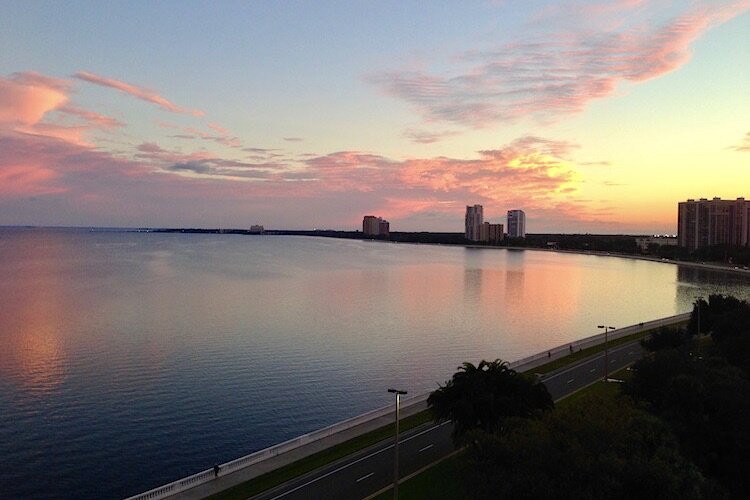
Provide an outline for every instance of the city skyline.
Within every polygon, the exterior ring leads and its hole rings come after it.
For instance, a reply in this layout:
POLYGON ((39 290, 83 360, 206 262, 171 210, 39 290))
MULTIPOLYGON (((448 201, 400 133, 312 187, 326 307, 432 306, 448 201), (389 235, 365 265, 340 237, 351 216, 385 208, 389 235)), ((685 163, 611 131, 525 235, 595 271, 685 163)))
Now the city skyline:
POLYGON ((260 221, 268 228, 360 228, 362 214, 377 213, 403 231, 462 231, 460 221, 467 202, 482 204, 489 213, 504 213, 508 207, 523 207, 533 231, 646 234, 677 233, 677 202, 696 197, 733 199, 746 195, 736 187, 750 185, 747 163, 750 158, 750 105, 744 91, 750 78, 744 47, 750 46, 750 0, 673 2, 619 0, 606 2, 472 2, 454 6, 389 2, 361 4, 356 15, 341 2, 270 4, 224 3, 218 9, 197 2, 109 4, 33 2, 4 5, 0 34, 6 56, 0 63, 0 225, 52 225, 150 227, 247 227, 260 221))

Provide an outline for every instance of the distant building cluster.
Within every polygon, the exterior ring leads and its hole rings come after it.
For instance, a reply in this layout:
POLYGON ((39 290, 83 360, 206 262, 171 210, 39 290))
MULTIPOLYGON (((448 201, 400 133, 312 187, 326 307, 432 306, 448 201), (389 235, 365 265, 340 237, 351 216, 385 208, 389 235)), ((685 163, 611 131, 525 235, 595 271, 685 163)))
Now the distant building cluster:
POLYGON ((265 232, 264 227, 263 225, 251 225, 249 231, 252 234, 262 234, 265 232))
POLYGON ((750 246, 750 202, 741 197, 734 200, 726 200, 716 197, 711 200, 704 198, 697 200, 692 199, 678 203, 678 245, 691 251, 708 246, 719 245, 750 246))
POLYGON ((653 236, 637 237, 636 236, 635 241, 641 253, 649 253, 651 248, 655 245, 658 246, 677 246, 678 242, 676 236, 672 235, 651 235, 653 236))
POLYGON ((497 243, 504 239, 504 228, 503 224, 493 224, 484 221, 483 210, 483 205, 466 206, 465 223, 465 238, 471 241, 497 243))
POLYGON ((380 217, 369 215, 363 217, 363 232, 365 236, 381 237, 385 237, 389 236, 389 222, 380 217))

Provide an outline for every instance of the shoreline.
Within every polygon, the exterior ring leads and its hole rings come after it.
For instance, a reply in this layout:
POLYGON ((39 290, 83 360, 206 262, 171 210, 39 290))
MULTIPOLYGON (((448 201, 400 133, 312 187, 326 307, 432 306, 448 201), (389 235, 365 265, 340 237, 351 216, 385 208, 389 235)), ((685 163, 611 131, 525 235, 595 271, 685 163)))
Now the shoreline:
POLYGON ((588 255, 600 257, 615 257, 636 260, 640 260, 666 264, 670 264, 707 270, 729 272, 747 276, 750 276, 750 269, 744 269, 740 267, 715 263, 705 263, 667 259, 645 255, 627 254, 599 251, 553 249, 532 247, 498 246, 462 244, 425 243, 417 242, 402 242, 379 240, 363 240, 361 241, 372 241, 380 243, 385 243, 415 245, 425 245, 447 247, 458 247, 475 249, 498 250, 533 251, 569 254, 588 255))
POLYGON ((349 239, 382 243, 437 246, 446 247, 458 247, 476 249, 549 252, 567 254, 589 255, 603 257, 615 257, 674 265, 706 270, 727 272, 750 277, 750 270, 742 267, 729 264, 686 261, 662 258, 643 255, 591 250, 571 250, 536 247, 501 246, 481 245, 462 243, 421 242, 417 241, 397 241, 374 239, 353 236, 347 237, 330 234, 309 234, 315 231, 298 230, 267 230, 262 233, 241 229, 232 229, 222 230, 218 229, 176 228, 97 228, 73 226, 0 226, 0 228, 11 229, 86 229, 90 231, 99 232, 173 233, 182 234, 203 234, 287 236, 299 236, 340 239, 344 240, 349 239))

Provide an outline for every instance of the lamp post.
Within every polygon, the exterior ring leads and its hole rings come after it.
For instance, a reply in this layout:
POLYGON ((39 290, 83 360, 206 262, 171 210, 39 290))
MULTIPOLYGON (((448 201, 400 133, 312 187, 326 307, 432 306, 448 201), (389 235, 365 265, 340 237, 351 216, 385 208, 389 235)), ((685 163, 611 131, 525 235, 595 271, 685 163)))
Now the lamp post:
POLYGON ((615 327, 602 325, 598 325, 598 328, 604 329, 605 333, 605 356, 604 361, 605 365, 604 374, 604 382, 608 381, 608 330, 615 330, 615 327))
POLYGON ((388 392, 396 395, 396 409, 395 432, 394 471, 394 499, 398 498, 399 468, 399 424, 400 402, 400 395, 407 395, 407 391, 395 389, 388 389, 388 392))

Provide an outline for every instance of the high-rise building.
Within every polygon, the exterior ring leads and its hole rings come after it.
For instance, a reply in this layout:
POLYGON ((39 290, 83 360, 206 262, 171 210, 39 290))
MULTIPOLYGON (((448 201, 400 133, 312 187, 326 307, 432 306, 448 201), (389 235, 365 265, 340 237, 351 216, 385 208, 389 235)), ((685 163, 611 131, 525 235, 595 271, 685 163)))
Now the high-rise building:
POLYGON ((380 219, 378 223, 378 235, 381 236, 389 236, 389 224, 388 220, 380 219))
POLYGON ((481 241, 481 227, 483 223, 483 209, 482 205, 476 205, 472 206, 466 206, 465 223, 465 238, 472 241, 481 241))
POLYGON ((525 214, 523 210, 509 210, 507 213, 508 237, 515 238, 525 238, 526 233, 525 214))
POLYGON ((380 217, 369 215, 363 217, 363 232, 365 236, 389 236, 389 222, 380 217))
POLYGON ((704 198, 697 200, 692 199, 678 203, 678 245, 691 251, 707 246, 719 245, 750 246, 750 202, 741 197, 734 200, 726 200, 716 197, 711 200, 704 198))
POLYGON ((480 237, 479 241, 494 243, 497 243, 503 240, 504 236, 503 232, 504 228, 503 224, 492 224, 488 222, 484 222, 480 227, 480 237))

